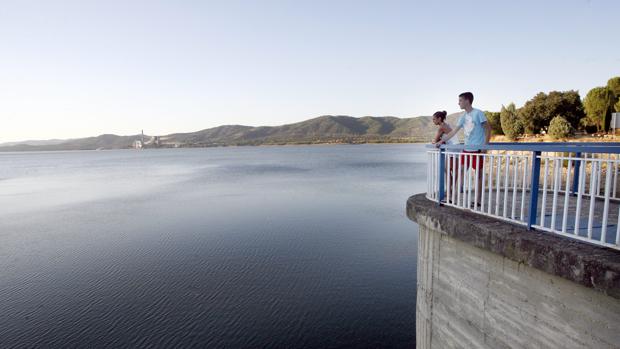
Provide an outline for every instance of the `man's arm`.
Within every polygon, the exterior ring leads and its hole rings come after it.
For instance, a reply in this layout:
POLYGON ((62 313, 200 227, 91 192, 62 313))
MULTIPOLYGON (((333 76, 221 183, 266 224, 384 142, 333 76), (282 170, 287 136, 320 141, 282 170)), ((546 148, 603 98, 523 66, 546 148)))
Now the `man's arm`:
POLYGON ((447 141, 453 137, 463 127, 460 126, 456 126, 451 132, 447 134, 446 135, 444 140, 447 141))
POLYGON ((491 127, 489 122, 488 121, 483 123, 483 127, 485 128, 485 144, 487 144, 490 142, 491 134, 491 127))
MULTIPOLYGON (((484 126, 485 136, 485 140, 484 144, 488 144, 490 142, 491 132, 491 127, 489 122, 487 121, 486 121, 482 123, 483 128, 484 126)), ((481 150, 481 153, 487 153, 487 150, 481 150)))
POLYGON ((444 139, 439 141, 436 143, 436 147, 440 147, 441 144, 444 144, 456 134, 461 128, 462 127, 458 126, 451 131, 452 132, 446 133, 445 134, 444 139))

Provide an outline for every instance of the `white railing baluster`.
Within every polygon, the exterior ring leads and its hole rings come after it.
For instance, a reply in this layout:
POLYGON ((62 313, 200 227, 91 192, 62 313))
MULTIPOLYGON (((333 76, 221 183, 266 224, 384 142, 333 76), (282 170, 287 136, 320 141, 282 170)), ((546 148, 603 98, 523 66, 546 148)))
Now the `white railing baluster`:
POLYGON ((577 200, 576 207, 574 235, 579 235, 581 213, 582 199, 586 180, 585 179, 585 170, 586 164, 585 160, 579 160, 580 162, 579 176, 578 185, 577 200))
POLYGON ((523 172, 521 190, 522 190, 521 201, 520 220, 523 221, 524 219, 525 212, 526 190, 526 183, 528 168, 528 159, 529 158, 525 157, 523 159, 524 163, 523 168, 523 172))
POLYGON ((602 162, 599 162, 598 165, 598 169, 600 173, 597 176, 597 183, 596 196, 600 196, 601 183, 602 179, 602 162))
POLYGON ((552 210, 551 225, 551 229, 554 230, 556 229, 556 223, 557 204, 558 192, 559 194, 561 175, 560 160, 554 157, 554 164, 553 193, 552 210))
POLYGON ((446 153, 444 158, 446 163, 445 167, 446 169, 445 176, 446 190, 444 194, 444 199, 447 203, 448 202, 450 197, 450 188, 451 190, 450 183, 451 185, 450 177, 451 169, 450 167, 451 163, 450 158, 450 154, 446 153))
MULTIPOLYGON (((586 171, 586 175, 587 181, 586 183, 592 183, 592 162, 590 162, 590 171, 586 171)), ((592 195, 592 188, 591 184, 586 186, 587 190, 587 195, 590 196, 592 195)), ((582 154, 583 158, 587 160, 588 158, 588 154, 582 154)), ((586 164, 588 163, 586 160, 586 164)))
POLYGON ((483 156, 483 161, 484 167, 483 165, 481 170, 482 172, 481 194, 480 205, 481 203, 480 211, 484 212, 485 206, 485 191, 486 171, 487 173, 486 167, 488 167, 488 160, 483 153, 481 156, 483 156))
POLYGON ((518 174, 519 157, 515 155, 513 165, 513 177, 512 192, 511 213, 511 219, 515 220, 516 200, 517 195, 516 192, 517 192, 518 174))
POLYGON ((545 227, 546 204, 547 194, 547 185, 548 177, 549 163, 549 159, 547 156, 545 159, 544 173, 543 182, 543 191, 541 209, 541 227, 545 227))
POLYGON ((593 194, 596 186, 597 176, 597 163, 593 157, 591 161, 590 194, 591 192, 590 199, 590 205, 588 219, 588 226, 587 230, 588 234, 588 239, 592 239, 593 228, 594 208, 595 210, 596 196, 593 194))
POLYGON ((459 194, 458 205, 459 207, 463 207, 463 202, 465 202, 465 163, 463 159, 463 155, 460 155, 459 158, 459 194))
POLYGON ((488 197, 487 214, 491 214, 492 203, 493 183, 493 177, 494 159, 494 155, 490 155, 488 161, 489 168, 488 185, 488 197))
POLYGON ((435 186, 436 200, 439 201, 439 197, 440 175, 439 170, 440 172, 440 157, 438 152, 436 155, 435 163, 436 161, 436 170, 434 175, 435 177, 435 186))
POLYGON ((617 153, 616 155, 616 159, 614 159, 613 166, 614 170, 613 185, 613 193, 612 197, 616 198, 618 197, 617 193, 618 169, 618 164, 617 153))
POLYGON ((476 154, 473 158, 475 162, 473 163, 476 164, 476 170, 474 178, 474 196, 473 200, 474 202, 473 207, 474 211, 477 210, 477 206, 478 186, 478 181, 479 172, 481 171, 480 166, 480 158, 478 154, 476 154))
POLYGON ((606 166, 605 184, 604 195, 604 205, 602 221, 601 236, 600 241, 605 243, 606 238, 607 226, 609 209, 609 205, 611 185, 611 180, 612 176, 610 167, 612 163, 607 159, 606 166))
POLYGON ((503 210, 502 214, 505 219, 507 216, 507 206, 509 182, 509 170, 510 162, 507 154, 506 153, 505 158, 505 171, 504 192, 504 197, 503 210))
POLYGON ((501 190, 501 167, 502 155, 498 153, 497 160, 497 164, 496 185, 496 196, 495 215, 499 217, 500 194, 501 190))
POLYGON ((456 177, 457 175, 456 181, 456 185, 455 187, 457 199, 455 203, 458 206, 460 206, 461 194, 463 189, 463 185, 462 181, 463 181, 461 174, 462 170, 463 170, 463 166, 460 162, 460 155, 456 155, 457 166, 457 172, 456 177))
POLYGON ((432 189, 432 195, 433 199, 435 199, 436 187, 435 180, 436 163, 436 159, 435 154, 433 154, 432 159, 432 163, 431 176, 432 186, 431 191, 432 189))
POLYGON ((466 202, 463 207, 470 208, 471 202, 471 175, 472 171, 471 164, 471 156, 468 154, 466 157, 467 180, 467 189, 466 202))
POLYGON ((568 216, 568 212, 570 201, 569 201, 571 194, 570 196, 571 180, 570 182, 571 177, 570 175, 571 173, 572 159, 569 158, 567 168, 566 183, 565 187, 564 200, 563 214, 562 223, 562 233, 566 233, 568 216))
POLYGON ((433 154, 432 161, 432 170, 431 174, 432 184, 432 195, 433 199, 435 199, 436 189, 436 182, 435 184, 436 179, 435 172, 437 168, 436 163, 436 159, 435 154, 433 154))
POLYGON ((615 242, 616 246, 620 246, 620 207, 619 205, 618 214, 618 218, 616 232, 616 237, 615 242))
POLYGON ((438 178, 437 174, 439 169, 439 161, 437 154, 435 154, 434 159, 434 169, 433 176, 434 192, 434 196, 436 200, 437 198, 438 178))
POLYGON ((458 171, 460 167, 457 162, 458 158, 455 154, 452 154, 453 163, 453 167, 454 169, 452 175, 452 204, 455 205, 457 204, 456 198, 456 194, 459 190, 457 183, 457 171, 458 171))

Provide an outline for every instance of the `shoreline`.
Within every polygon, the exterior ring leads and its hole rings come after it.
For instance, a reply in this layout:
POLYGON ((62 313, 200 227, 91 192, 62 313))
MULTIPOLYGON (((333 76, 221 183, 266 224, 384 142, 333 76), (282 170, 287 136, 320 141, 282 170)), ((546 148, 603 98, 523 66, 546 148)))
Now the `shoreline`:
MULTIPOLYGON (((127 148, 91 149, 32 149, 12 150, 7 148, 0 148, 0 153, 24 153, 47 152, 95 151, 126 150, 150 150, 173 149, 221 148, 236 147, 261 147, 304 146, 319 146, 342 145, 363 145, 410 144, 430 144, 430 142, 412 141, 374 141, 364 142, 310 142, 288 143, 245 144, 200 145, 179 146, 177 147, 173 146, 145 147, 141 149, 127 148)), ((579 135, 564 139, 557 140, 553 139, 548 135, 536 135, 521 137, 516 140, 511 140, 503 135, 495 135, 491 137, 491 142, 539 143, 556 142, 604 142, 609 143, 620 142, 620 136, 608 135, 595 136, 593 135, 579 135)))

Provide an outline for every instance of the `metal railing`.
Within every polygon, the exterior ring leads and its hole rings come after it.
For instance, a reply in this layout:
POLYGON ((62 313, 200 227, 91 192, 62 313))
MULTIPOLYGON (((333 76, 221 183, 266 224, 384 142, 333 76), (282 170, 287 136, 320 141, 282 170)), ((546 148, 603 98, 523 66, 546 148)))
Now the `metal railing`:
POLYGON ((463 153, 464 145, 443 145, 439 148, 429 144, 427 175, 427 198, 441 204, 467 210, 525 226, 620 250, 620 187, 619 183, 620 143, 492 143, 478 147, 484 151, 480 153, 463 153))

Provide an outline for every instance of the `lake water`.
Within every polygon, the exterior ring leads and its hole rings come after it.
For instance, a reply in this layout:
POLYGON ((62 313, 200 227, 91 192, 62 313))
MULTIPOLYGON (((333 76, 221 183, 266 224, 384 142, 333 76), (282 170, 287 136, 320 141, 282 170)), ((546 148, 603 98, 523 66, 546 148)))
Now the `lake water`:
POLYGON ((425 157, 422 145, 339 145, 331 146, 237 147, 226 148, 23 153, 0 153, 0 347, 83 348, 110 347, 311 348, 415 347, 415 319, 417 226, 405 217, 406 197, 425 190, 425 157))

